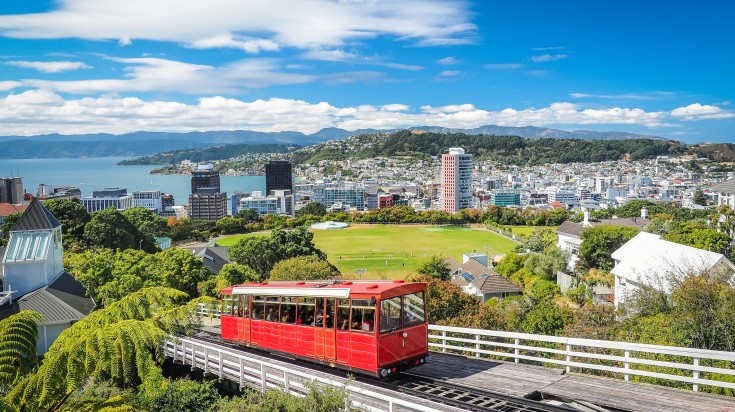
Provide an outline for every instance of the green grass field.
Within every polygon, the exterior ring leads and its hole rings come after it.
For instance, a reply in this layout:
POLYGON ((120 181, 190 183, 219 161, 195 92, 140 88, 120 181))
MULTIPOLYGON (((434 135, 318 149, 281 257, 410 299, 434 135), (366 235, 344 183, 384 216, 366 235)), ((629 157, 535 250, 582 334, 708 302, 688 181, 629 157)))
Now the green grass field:
POLYGON ((522 236, 527 237, 536 229, 549 229, 555 232, 558 227, 556 226, 512 226, 506 225, 508 226, 503 226, 503 228, 512 230, 512 233, 522 236))
MULTIPOLYGON (((386 225, 353 225, 348 228, 340 230, 313 230, 315 246, 327 253, 329 261, 345 274, 358 274, 357 269, 368 269, 363 273, 362 278, 401 278, 413 271, 429 257, 436 255, 451 257, 461 262, 462 254, 475 251, 479 253, 503 254, 513 250, 517 243, 486 230, 476 230, 453 226, 408 226, 386 225)), ((226 236, 216 242, 221 246, 231 246, 244 236, 253 236, 258 234, 226 236)))

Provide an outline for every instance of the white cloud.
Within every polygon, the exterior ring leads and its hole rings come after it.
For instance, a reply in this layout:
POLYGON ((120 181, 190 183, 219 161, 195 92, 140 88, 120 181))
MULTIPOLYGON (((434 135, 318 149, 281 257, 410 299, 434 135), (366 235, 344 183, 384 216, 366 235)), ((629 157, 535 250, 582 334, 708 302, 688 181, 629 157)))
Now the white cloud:
POLYGON ((15 81, 0 81, 0 92, 11 90, 15 88, 22 86, 22 83, 15 81))
POLYGON ((302 59, 324 61, 348 61, 355 60, 358 56, 357 54, 343 51, 344 50, 313 50, 302 53, 300 56, 302 59))
POLYGON ((524 67, 524 65, 523 64, 511 63, 499 63, 495 64, 487 64, 483 65, 484 68, 492 70, 515 70, 524 67))
POLYGON ((677 108, 671 111, 671 115, 686 121, 690 121, 712 119, 722 119, 735 117, 735 113, 727 111, 715 106, 707 105, 702 105, 698 103, 694 103, 687 106, 677 108))
POLYGON ((547 107, 521 109, 509 108, 493 111, 478 108, 471 104, 461 104, 441 106, 422 106, 414 112, 407 105, 396 103, 379 106, 369 105, 338 107, 325 102, 312 103, 300 100, 274 98, 263 100, 246 101, 218 96, 201 98, 194 105, 173 101, 144 100, 134 97, 123 98, 110 96, 95 98, 66 99, 47 89, 6 95, 0 99, 0 121, 3 125, 3 133, 10 135, 23 135, 47 133, 122 133, 141 130, 158 131, 228 130, 245 129, 264 131, 298 130, 307 133, 312 133, 326 127, 338 127, 350 130, 362 128, 390 129, 424 125, 457 128, 473 128, 488 124, 507 126, 562 126, 577 127, 585 125, 632 125, 652 127, 672 126, 668 121, 679 119, 670 112, 660 111, 650 112, 637 108, 590 109, 566 102, 556 102, 547 107))
POLYGON ((132 45, 132 41, 129 37, 125 36, 122 36, 118 41, 118 45, 122 47, 132 45))
POLYGON ((541 47, 531 48, 532 51, 546 51, 559 50, 563 50, 566 48, 563 46, 552 46, 550 47, 541 47))
POLYGON ((276 11, 271 0, 220 0, 216 6, 199 0, 63 0, 53 11, 30 14, 7 14, 0 16, 0 33, 8 37, 43 39, 74 38, 118 41, 120 45, 129 44, 131 38, 142 40, 169 41, 196 47, 234 47, 251 53, 283 46, 305 49, 315 49, 378 36, 386 36, 420 45, 439 45, 469 43, 477 27, 469 21, 471 14, 468 3, 460 1, 425 0, 336 2, 329 0, 280 0, 276 11))
POLYGON ((4 64, 22 68, 30 68, 46 73, 55 73, 83 69, 91 69, 92 67, 82 62, 62 61, 9 61, 4 64))
POLYGON ((441 65, 454 65, 459 63, 460 61, 456 58, 452 56, 448 56, 450 57, 443 58, 438 60, 437 63, 441 65))
POLYGON ((398 69, 402 70, 413 71, 419 71, 424 69, 422 66, 405 64, 399 63, 373 63, 380 66, 398 69))
POLYGON ((536 63, 543 62, 547 62, 560 60, 568 58, 570 56, 567 54, 543 54, 541 55, 531 56, 531 60, 536 63))
POLYGON ((676 94, 672 92, 657 91, 657 92, 642 93, 638 94, 634 93, 629 93, 613 95, 601 94, 577 93, 570 93, 569 96, 575 98, 586 98, 609 99, 617 99, 640 100, 654 100, 663 98, 676 94))
POLYGON ((451 77, 458 76, 461 72, 457 70, 445 70, 440 72, 439 76, 444 77, 451 77))

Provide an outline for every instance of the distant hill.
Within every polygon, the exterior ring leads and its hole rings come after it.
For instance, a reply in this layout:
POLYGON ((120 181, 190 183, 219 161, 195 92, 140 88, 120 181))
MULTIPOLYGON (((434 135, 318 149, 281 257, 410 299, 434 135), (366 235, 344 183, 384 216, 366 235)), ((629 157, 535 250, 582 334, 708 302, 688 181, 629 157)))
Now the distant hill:
POLYGON ((216 146, 204 149, 190 149, 178 150, 141 157, 135 159, 120 161, 118 165, 166 165, 177 164, 184 160, 189 160, 193 162, 199 162, 213 160, 221 160, 233 158, 247 154, 258 153, 287 153, 301 147, 294 145, 270 144, 233 144, 229 145, 216 146))
POLYGON ((690 146, 690 152, 697 155, 699 157, 704 157, 719 162, 735 162, 735 144, 727 143, 722 143, 720 144, 699 144, 690 146))
MULTIPOLYGON (((0 152, 0 158, 41 158, 107 156, 140 156, 174 150, 202 148, 226 144, 281 144, 307 146, 333 140, 342 140, 354 135, 383 133, 387 131, 372 129, 363 129, 352 131, 336 128, 326 128, 312 134, 306 134, 295 131, 271 132, 262 132, 242 130, 177 133, 165 132, 147 132, 143 131, 117 135, 100 133, 96 134, 69 135, 53 134, 33 136, 0 136, 0 143, 9 148, 0 152), (8 143, 13 142, 12 147, 8 143)), ((507 127, 488 125, 472 129, 457 129, 429 126, 414 127, 410 129, 441 133, 462 133, 472 135, 485 134, 494 135, 518 136, 530 139, 552 138, 559 139, 613 140, 630 139, 662 139, 658 137, 619 132, 574 131, 570 132, 554 129, 531 127, 507 127)))

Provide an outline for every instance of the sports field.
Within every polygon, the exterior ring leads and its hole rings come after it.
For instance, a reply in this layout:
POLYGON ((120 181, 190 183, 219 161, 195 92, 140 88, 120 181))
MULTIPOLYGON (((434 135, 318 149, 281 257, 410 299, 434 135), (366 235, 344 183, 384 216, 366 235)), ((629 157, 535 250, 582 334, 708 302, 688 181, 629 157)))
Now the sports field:
MULTIPOLYGON (((433 255, 441 255, 451 257, 461 262, 462 254, 470 252, 486 253, 490 255, 506 253, 513 250, 517 243, 487 230, 477 230, 454 226, 409 226, 387 225, 353 225, 345 229, 337 230, 313 230, 315 246, 327 253, 329 261, 345 274, 360 275, 364 278, 400 278, 413 271, 429 257, 433 255), (358 272, 358 268, 367 270, 358 272)), ((224 246, 232 245, 245 236, 253 236, 258 234, 236 235, 220 239, 217 243, 224 246)))

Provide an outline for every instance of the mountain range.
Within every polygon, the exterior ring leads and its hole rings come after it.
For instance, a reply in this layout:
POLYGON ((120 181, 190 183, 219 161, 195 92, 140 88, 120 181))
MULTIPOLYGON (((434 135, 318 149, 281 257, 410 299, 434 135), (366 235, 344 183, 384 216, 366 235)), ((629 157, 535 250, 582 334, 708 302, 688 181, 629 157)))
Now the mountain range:
MULTIPOLYGON (((148 155, 173 150, 210 147, 216 145, 241 143, 256 144, 293 144, 304 146, 316 144, 331 140, 337 140, 360 134, 389 132, 385 130, 363 129, 352 131, 336 128, 326 128, 312 134, 305 134, 297 131, 263 132, 243 130, 227 131, 214 131, 179 133, 167 132, 135 132, 119 135, 101 133, 73 135, 52 134, 32 136, 0 136, 0 143, 4 147, 0 152, 0 158, 46 158, 71 157, 136 156, 148 155)), ((539 138, 608 140, 637 139, 663 139, 659 137, 622 132, 570 131, 529 126, 523 127, 508 127, 492 125, 487 125, 472 129, 460 129, 429 126, 414 127, 409 130, 423 130, 428 132, 502 135, 508 135, 534 139, 539 138)))

